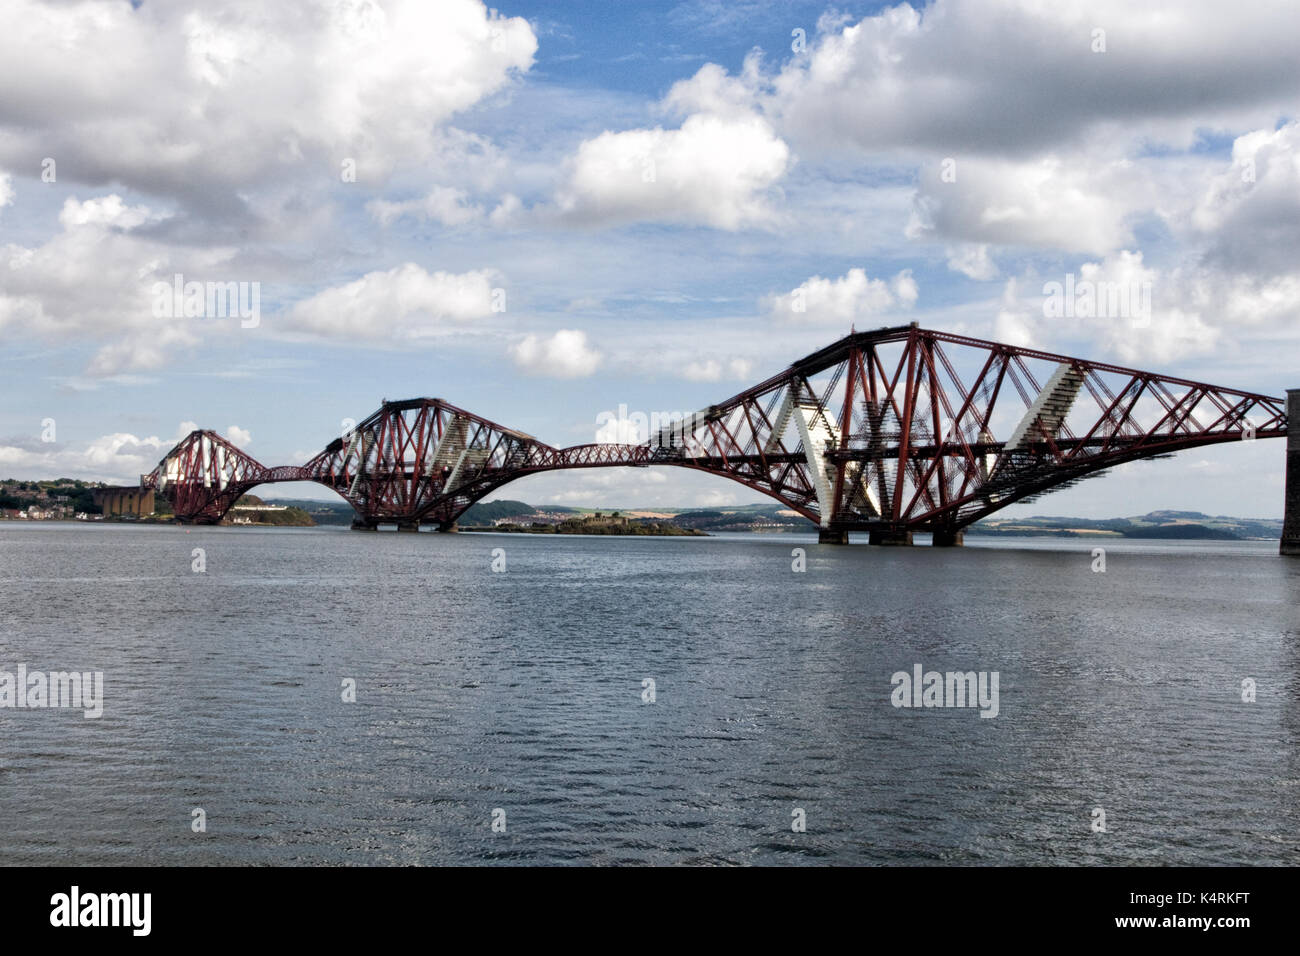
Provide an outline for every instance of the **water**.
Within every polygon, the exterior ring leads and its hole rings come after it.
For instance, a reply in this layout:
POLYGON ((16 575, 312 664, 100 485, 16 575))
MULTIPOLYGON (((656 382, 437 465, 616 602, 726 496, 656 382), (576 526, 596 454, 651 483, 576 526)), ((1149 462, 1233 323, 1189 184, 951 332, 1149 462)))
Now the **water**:
POLYGON ((97 721, 72 710, 0 709, 0 864, 408 864, 535 863, 774 864, 1294 864, 1299 847, 1300 561, 1278 559, 1274 543, 1107 543, 1107 572, 1092 572, 1094 540, 973 540, 964 550, 821 548, 806 536, 635 539, 349 532, 344 529, 241 529, 0 523, 0 670, 103 670, 105 713, 97 721), (918 663, 932 670, 998 671, 1001 713, 892 707, 890 675, 918 663), (791 548, 807 549, 807 572, 792 573, 791 548), (1258 701, 1242 703, 1242 679, 1257 680, 1258 701), (1092 809, 1105 810, 1107 833, 1092 833, 1092 809), (505 548, 506 571, 492 573, 493 548, 505 548), (206 833, 191 831, 193 809, 206 811, 206 833), (643 678, 655 680, 656 702, 642 703, 643 678), (206 551, 206 572, 192 572, 193 548, 206 551), (356 680, 356 703, 341 701, 346 678, 356 680), (492 832, 493 810, 505 810, 506 833, 492 832), (794 810, 805 811, 807 832, 791 831, 794 810))

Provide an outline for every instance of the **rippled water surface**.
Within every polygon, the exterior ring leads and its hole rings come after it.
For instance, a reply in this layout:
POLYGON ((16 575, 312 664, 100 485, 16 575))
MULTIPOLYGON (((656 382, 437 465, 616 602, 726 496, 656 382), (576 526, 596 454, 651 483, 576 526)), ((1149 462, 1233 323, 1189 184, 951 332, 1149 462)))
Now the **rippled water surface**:
POLYGON ((208 528, 0 523, 0 671, 103 671, 106 701, 99 720, 73 710, 0 709, 0 864, 819 863, 1102 864, 1296 863, 1300 849, 1300 561, 1277 558, 1275 544, 1107 543, 1106 573, 1092 572, 1094 541, 975 541, 963 550, 832 548, 795 535, 657 539, 361 533, 341 529, 208 528), (1001 712, 991 720, 970 709, 902 709, 891 706, 891 675, 920 663, 927 670, 998 671, 1001 712), (794 547, 807 550, 807 572, 792 572, 794 547), (1105 810, 1107 833, 1092 833, 1092 809, 1105 810), (206 811, 207 833, 191 832, 193 809, 206 811), (1243 679, 1257 681, 1257 701, 1242 702, 1243 679), (356 681, 356 703, 341 700, 344 679, 356 681), (504 548, 505 572, 492 573, 493 549, 504 548), (206 572, 193 572, 193 548, 205 550, 206 572), (807 832, 792 832, 794 810, 805 811, 807 832), (655 680, 655 702, 642 702, 644 679, 655 680), (490 827, 496 808, 505 811, 505 833, 490 827))

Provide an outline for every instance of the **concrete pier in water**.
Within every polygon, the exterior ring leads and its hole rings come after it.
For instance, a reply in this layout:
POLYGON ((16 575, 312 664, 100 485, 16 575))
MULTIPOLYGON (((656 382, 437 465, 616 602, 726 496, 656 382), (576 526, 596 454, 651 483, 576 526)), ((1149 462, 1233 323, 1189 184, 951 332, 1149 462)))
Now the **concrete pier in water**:
POLYGON ((875 546, 899 546, 905 547, 913 545, 913 533, 908 531, 871 531, 869 538, 869 544, 875 546))
POLYGON ((1281 555, 1300 556, 1300 389, 1289 389, 1287 412, 1288 425, 1287 444, 1287 466, 1284 497, 1284 523, 1280 546, 1281 555))

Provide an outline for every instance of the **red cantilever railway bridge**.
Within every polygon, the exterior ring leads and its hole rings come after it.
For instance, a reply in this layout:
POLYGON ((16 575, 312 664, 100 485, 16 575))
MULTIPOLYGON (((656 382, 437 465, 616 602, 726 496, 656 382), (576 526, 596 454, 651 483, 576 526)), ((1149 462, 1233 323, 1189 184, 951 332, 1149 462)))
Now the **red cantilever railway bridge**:
POLYGON ((907 542, 912 531, 932 531, 936 545, 959 543, 961 529, 994 511, 1130 461, 1216 443, 1287 435, 1287 408, 1282 399, 927 329, 913 325, 851 334, 737 395, 666 426, 640 444, 592 444, 558 448, 435 398, 389 402, 302 466, 265 467, 212 431, 196 430, 176 445, 141 483, 167 496, 180 522, 217 524, 242 494, 263 483, 307 480, 330 487, 355 507, 357 529, 392 523, 412 531, 424 523, 447 531, 472 503, 521 476, 559 469, 672 465, 722 475, 771 496, 818 525, 825 542, 844 543, 849 531, 869 531, 874 543, 907 542))

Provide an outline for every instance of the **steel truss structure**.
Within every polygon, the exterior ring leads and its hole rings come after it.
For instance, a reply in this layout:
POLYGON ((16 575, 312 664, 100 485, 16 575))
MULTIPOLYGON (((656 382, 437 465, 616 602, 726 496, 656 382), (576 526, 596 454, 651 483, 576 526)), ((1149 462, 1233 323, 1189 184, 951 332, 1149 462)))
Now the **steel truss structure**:
POLYGON ((772 497, 819 525, 828 541, 854 530, 896 535, 932 531, 937 543, 952 543, 962 528, 997 510, 1131 461, 1210 444, 1285 436, 1288 422, 1283 399, 912 326, 851 334, 726 401, 673 420, 639 444, 592 444, 558 448, 435 398, 388 402, 304 465, 266 468, 212 431, 194 431, 171 450, 141 484, 166 495, 182 522, 218 523, 241 494, 262 483, 309 480, 329 486, 353 505, 358 527, 435 525, 447 531, 472 503, 523 475, 563 469, 671 465, 722 475, 772 497))

